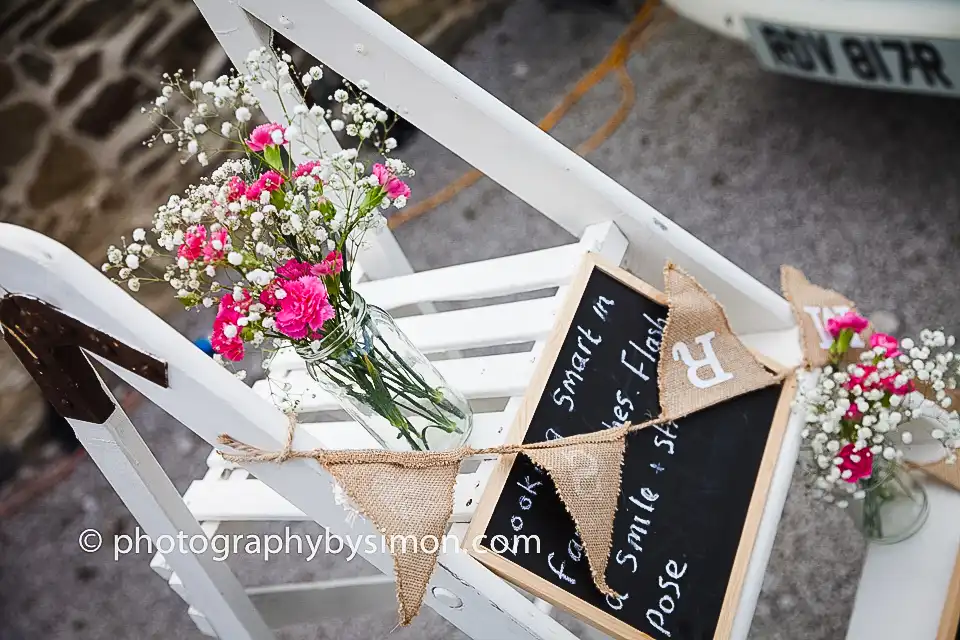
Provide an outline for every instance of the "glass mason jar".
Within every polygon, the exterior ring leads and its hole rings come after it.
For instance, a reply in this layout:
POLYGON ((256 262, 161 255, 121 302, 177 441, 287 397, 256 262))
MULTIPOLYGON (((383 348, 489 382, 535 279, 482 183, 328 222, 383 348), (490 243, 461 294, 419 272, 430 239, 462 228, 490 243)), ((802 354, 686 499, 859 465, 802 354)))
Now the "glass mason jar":
POLYGON ((393 450, 439 451, 456 448, 464 444, 472 428, 472 414, 467 400, 447 383, 437 369, 411 342, 388 313, 366 302, 360 295, 354 294, 352 306, 339 320, 339 324, 320 340, 316 350, 311 347, 299 347, 296 352, 304 359, 309 375, 337 399, 348 414, 362 425, 385 448, 393 450))
POLYGON ((901 463, 883 460, 879 461, 875 459, 875 464, 871 477, 858 480, 858 487, 866 493, 862 500, 850 500, 848 511, 858 528, 868 541, 884 544, 891 544, 905 540, 919 531, 928 517, 929 505, 925 489, 901 463))

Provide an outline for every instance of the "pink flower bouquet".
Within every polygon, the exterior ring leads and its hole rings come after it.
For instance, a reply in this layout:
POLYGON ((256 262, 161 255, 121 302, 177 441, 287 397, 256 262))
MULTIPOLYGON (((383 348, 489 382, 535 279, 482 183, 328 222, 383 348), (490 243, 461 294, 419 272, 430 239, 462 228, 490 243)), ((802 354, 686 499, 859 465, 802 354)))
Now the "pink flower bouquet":
POLYGON ((316 367, 324 367, 324 381, 336 380, 347 396, 387 420, 412 449, 428 448, 427 428, 460 434, 469 423, 467 404, 454 392, 438 388, 405 362, 357 309, 367 310, 352 287, 353 258, 366 237, 386 225, 381 210, 403 207, 412 193, 404 179, 415 174, 402 160, 389 156, 397 143, 388 136, 394 117, 373 103, 364 92, 366 83, 345 84, 333 94, 333 109, 304 105, 308 85, 322 77, 322 68, 314 67, 301 76, 295 73, 290 56, 262 49, 251 52, 244 72, 206 82, 165 74, 161 92, 148 112, 158 131, 147 143, 174 145, 185 158, 206 165, 219 153, 228 156, 209 176, 159 207, 153 219, 152 240, 145 229, 134 230, 132 241, 109 249, 103 269, 134 292, 145 282, 166 283, 186 308, 216 308, 211 340, 218 362, 243 360, 247 347, 293 348, 316 367), (273 93, 289 116, 282 121, 251 126, 259 104, 257 94, 273 93), (351 146, 334 154, 324 151, 323 136, 331 139, 339 131, 351 146), (339 335, 337 349, 331 349, 328 336, 339 335), (416 415, 420 428, 407 417, 416 415))
MULTIPOLYGON (((865 350, 852 363, 849 349, 854 336, 866 330, 869 321, 853 312, 827 321, 827 329, 834 339, 830 350, 831 364, 814 372, 815 380, 798 394, 797 407, 805 414, 806 424, 801 433, 808 456, 809 470, 815 495, 842 508, 853 508, 868 539, 885 539, 884 516, 890 503, 904 496, 902 474, 903 446, 913 443, 915 431, 926 428, 931 438, 943 444, 947 462, 956 462, 956 447, 960 442, 960 417, 953 407, 952 392, 957 388, 960 360, 953 352, 954 338, 939 331, 922 330, 918 343, 909 338, 900 341, 887 334, 873 333, 865 350)), ((915 500, 915 496, 906 496, 906 501, 915 500)))

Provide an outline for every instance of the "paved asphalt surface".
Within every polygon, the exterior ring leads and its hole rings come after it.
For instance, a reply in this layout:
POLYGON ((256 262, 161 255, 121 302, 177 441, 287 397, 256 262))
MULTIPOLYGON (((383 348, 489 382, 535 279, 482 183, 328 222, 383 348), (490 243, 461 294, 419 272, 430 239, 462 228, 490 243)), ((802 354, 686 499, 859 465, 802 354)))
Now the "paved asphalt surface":
MULTIPOLYGON (((780 263, 800 266, 813 281, 843 290, 874 316, 881 328, 908 333, 937 324, 956 331, 960 291, 949 283, 960 265, 957 213, 960 188, 953 172, 960 166, 958 102, 806 83, 761 72, 748 49, 679 19, 667 24, 647 49, 632 57, 628 68, 637 85, 637 105, 625 125, 589 159, 617 180, 771 287, 777 287, 780 263)), ((1 640, 136 638, 199 638, 182 602, 148 567, 149 555, 127 556, 114 563, 108 550, 85 556, 75 542, 82 529, 132 533, 135 523, 92 463, 85 460, 70 479, 0 525, 0 636, 1 640)), ((500 21, 468 44, 455 63, 463 72, 530 119, 538 119, 599 59, 626 24, 626 17, 604 12, 549 8, 538 0, 517 0, 500 21)), ((864 552, 842 515, 811 503, 795 481, 786 509, 750 637, 760 639, 811 640, 843 638, 864 552)), ((398 229, 399 238, 417 269, 514 253, 569 241, 565 232, 487 179, 443 207, 398 229)), ((181 491, 203 473, 207 446, 161 412, 149 406, 135 413, 136 424, 181 491)), ((281 638, 374 639, 456 639, 464 637, 427 609, 410 628, 394 631, 392 614, 283 630, 281 638)), ((295 558, 231 562, 246 585, 372 573, 366 564, 326 557, 308 564, 295 558)), ((427 195, 461 173, 465 164, 421 134, 405 149, 404 157, 419 170, 414 195, 427 195)), ((571 147, 588 137, 615 109, 619 89, 609 80, 598 86, 557 128, 554 135, 571 147)), ((177 322, 193 338, 202 331, 194 318, 177 322)))

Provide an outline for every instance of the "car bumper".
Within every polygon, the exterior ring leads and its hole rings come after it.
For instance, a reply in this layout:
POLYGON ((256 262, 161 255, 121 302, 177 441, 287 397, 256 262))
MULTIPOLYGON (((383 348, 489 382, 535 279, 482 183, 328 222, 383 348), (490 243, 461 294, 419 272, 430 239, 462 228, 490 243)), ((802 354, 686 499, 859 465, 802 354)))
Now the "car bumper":
POLYGON ((751 18, 772 23, 845 33, 866 33, 949 39, 960 39, 960 2, 921 0, 665 0, 666 4, 683 16, 728 37, 746 41, 750 37, 743 18, 751 18))

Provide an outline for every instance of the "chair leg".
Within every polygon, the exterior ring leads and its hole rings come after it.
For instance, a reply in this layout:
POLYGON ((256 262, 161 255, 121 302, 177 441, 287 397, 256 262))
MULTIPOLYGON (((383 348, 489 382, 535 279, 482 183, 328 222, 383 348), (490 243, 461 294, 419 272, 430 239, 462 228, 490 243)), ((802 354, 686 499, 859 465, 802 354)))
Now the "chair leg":
MULTIPOLYGON (((175 542, 181 532, 187 538, 204 535, 198 522, 192 515, 178 492, 119 405, 104 425, 70 419, 70 423, 80 441, 147 535, 156 542, 161 536, 170 536, 175 542)), ((186 549, 186 554, 177 548, 165 555, 165 560, 178 576, 196 604, 202 607, 204 616, 218 636, 235 640, 273 640, 273 635, 234 575, 224 563, 214 561, 211 552, 195 554, 186 549)))

